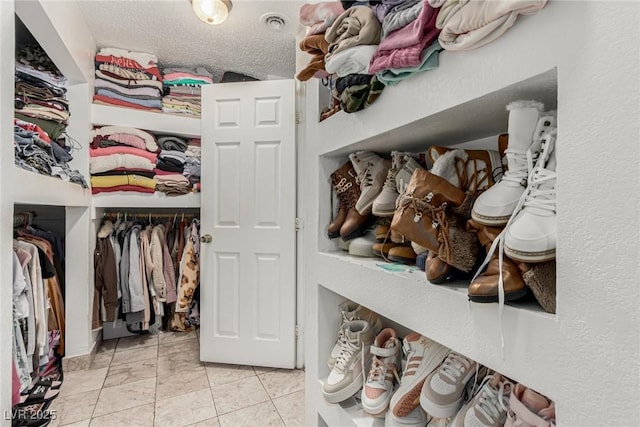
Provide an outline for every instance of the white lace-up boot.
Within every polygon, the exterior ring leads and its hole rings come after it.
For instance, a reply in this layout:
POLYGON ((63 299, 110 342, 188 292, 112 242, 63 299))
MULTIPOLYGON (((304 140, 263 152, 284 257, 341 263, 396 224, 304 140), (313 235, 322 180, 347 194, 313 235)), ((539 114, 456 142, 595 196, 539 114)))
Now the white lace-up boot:
POLYGON ((522 207, 505 231, 504 251, 506 255, 515 260, 532 263, 548 261, 555 258, 557 226, 556 213, 556 168, 555 131, 543 137, 541 153, 532 172, 529 177, 528 184, 522 207))
POLYGON ((383 158, 372 152, 363 151, 354 153, 349 156, 353 166, 357 174, 357 181, 360 185, 361 191, 360 197, 356 203, 356 209, 362 216, 371 213, 374 201, 381 192, 387 176, 387 173, 391 166, 391 162, 383 158))
POLYGON ((539 143, 541 136, 554 127, 556 122, 554 113, 542 114, 543 104, 535 101, 518 101, 510 103, 507 107, 509 114, 508 130, 509 138, 506 154, 508 166, 508 171, 504 173, 501 180, 478 197, 474 204, 472 212, 472 218, 481 224, 495 226, 503 225, 507 223, 526 187, 529 169, 528 152, 534 161, 539 151, 539 143))
POLYGON ((340 349, 340 353, 336 359, 333 368, 323 386, 323 394, 326 400, 330 403, 338 403, 348 399, 357 393, 361 388, 363 384, 364 374, 364 368, 370 364, 371 356, 369 349, 374 340, 374 335, 369 323, 363 320, 355 320, 346 323, 340 349))
POLYGON ((451 427, 503 427, 505 423, 508 409, 509 409, 509 397, 513 384, 498 374, 494 374, 485 378, 478 393, 461 409, 451 423, 451 427))
POLYGON ((389 404, 393 392, 395 379, 398 378, 400 347, 396 332, 391 328, 384 328, 376 337, 374 343, 370 348, 371 353, 373 356, 371 366, 361 397, 363 410, 368 413, 375 416, 383 416, 389 404))
POLYGON ((432 416, 438 418, 446 418, 453 417, 459 410, 462 405, 465 387, 468 382, 475 374, 478 368, 478 364, 474 361, 458 353, 451 351, 447 356, 443 363, 431 374, 427 378, 422 389, 420 399, 420 403, 423 409, 432 416))
POLYGON ((373 312, 367 308, 348 300, 338 306, 341 318, 341 323, 338 329, 336 341, 332 349, 328 359, 328 364, 329 368, 333 368, 336 359, 339 355, 341 350, 342 341, 344 337, 344 331, 348 322, 355 320, 366 320, 371 326, 374 336, 378 334, 382 328, 382 323, 379 317, 373 312))
POLYGON ((391 151, 391 167, 388 171, 382 190, 373 203, 372 210, 373 214, 380 217, 392 217, 395 211, 396 201, 399 194, 396 187, 396 174, 401 170, 405 163, 405 153, 397 151, 391 151))
POLYGON ((406 363, 398 390, 393 394, 390 404, 390 409, 396 417, 404 417, 410 414, 419 404, 421 390, 426 378, 445 358, 448 352, 447 348, 417 333, 411 333, 404 339, 403 346, 403 351, 405 355, 406 363))

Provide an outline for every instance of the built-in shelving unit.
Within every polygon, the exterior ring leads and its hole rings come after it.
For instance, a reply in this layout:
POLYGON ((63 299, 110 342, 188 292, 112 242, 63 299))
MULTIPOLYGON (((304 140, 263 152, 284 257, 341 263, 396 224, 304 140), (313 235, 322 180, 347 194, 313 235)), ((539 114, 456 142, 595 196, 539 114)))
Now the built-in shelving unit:
POLYGON ((91 203, 91 192, 89 188, 84 188, 78 184, 64 181, 56 177, 47 176, 28 171, 15 167, 13 173, 15 186, 13 187, 14 197, 14 203, 78 207, 81 206, 88 207, 91 203))
POLYGON ((119 192, 114 194, 106 193, 100 193, 92 197, 92 206, 97 208, 100 207, 118 207, 125 208, 129 207, 136 208, 199 208, 201 200, 200 193, 191 193, 183 195, 173 196, 168 196, 160 191, 153 194, 140 194, 133 192, 119 192))
MULTIPOLYGON (((603 394, 602 386, 615 395, 621 388, 614 384, 603 384, 602 378, 629 378, 626 368, 610 362, 613 355, 629 354, 628 342, 634 341, 633 353, 637 358, 637 324, 633 333, 625 331, 626 316, 607 315, 621 305, 638 321, 638 288, 610 278, 609 273, 632 278, 639 272, 636 261, 632 271, 611 271, 601 257, 616 265, 616 257, 629 258, 618 244, 618 234, 597 226, 606 222, 600 210, 610 219, 615 197, 603 187, 603 173, 623 187, 629 187, 598 165, 603 140, 620 141, 600 117, 616 116, 621 109, 615 103, 625 98, 625 87, 608 88, 612 71, 621 79, 630 71, 621 58, 632 53, 630 47, 611 48, 614 38, 603 25, 587 30, 577 22, 614 22, 622 16, 623 3, 618 3, 615 11, 603 3, 550 2, 535 15, 519 17, 514 27, 489 45, 467 52, 442 52, 438 69, 420 74, 384 90, 376 102, 364 111, 351 114, 340 112, 319 123, 319 82, 306 82, 306 130, 303 150, 304 236, 304 271, 306 302, 306 421, 307 425, 356 426, 382 425, 380 420, 368 418, 353 400, 329 405, 322 396, 322 381, 330 373, 325 361, 335 340, 339 317, 337 303, 349 299, 367 307, 393 323, 422 334, 550 397, 557 405, 557 426, 627 425, 640 419, 637 408, 616 412, 615 417, 594 415, 587 395, 603 394), (535 99, 558 111, 558 174, 557 315, 545 313, 534 303, 507 304, 500 318, 498 304, 480 304, 467 301, 467 282, 432 285, 421 271, 390 272, 380 267, 382 259, 359 259, 338 250, 336 243, 325 236, 331 217, 329 176, 356 150, 369 150, 388 155, 392 150, 425 151, 430 144, 450 146, 471 141, 493 141, 508 129, 507 103, 521 99, 535 99), (588 60, 606 50, 607 60, 588 60), (614 296, 605 290, 608 284, 616 283, 614 296)), ((637 119, 633 128, 616 129, 616 133, 637 136, 637 119)), ((638 375, 630 383, 635 393, 639 390, 638 375)), ((637 224, 619 208, 617 215, 637 224)), ((637 17, 637 7, 626 11, 637 17)))
POLYGON ((158 134, 169 134, 187 137, 199 137, 201 132, 200 129, 200 118, 195 117, 174 115, 158 112, 154 112, 111 106, 91 104, 92 121, 95 126, 109 125, 133 127, 143 129, 158 134))

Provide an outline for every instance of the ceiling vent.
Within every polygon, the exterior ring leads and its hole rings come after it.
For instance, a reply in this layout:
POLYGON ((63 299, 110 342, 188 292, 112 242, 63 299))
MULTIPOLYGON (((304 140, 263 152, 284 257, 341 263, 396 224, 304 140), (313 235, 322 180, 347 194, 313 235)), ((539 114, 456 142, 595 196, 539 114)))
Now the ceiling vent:
POLYGON ((286 24, 286 20, 284 16, 280 14, 276 13, 265 13, 260 18, 260 22, 267 27, 270 31, 281 31, 285 28, 286 24))

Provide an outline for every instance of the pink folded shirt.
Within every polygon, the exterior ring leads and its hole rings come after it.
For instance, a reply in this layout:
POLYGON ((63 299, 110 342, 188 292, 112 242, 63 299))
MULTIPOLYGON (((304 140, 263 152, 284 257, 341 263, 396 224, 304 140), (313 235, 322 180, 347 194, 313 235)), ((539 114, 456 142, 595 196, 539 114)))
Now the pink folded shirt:
POLYGON ((132 147, 124 146, 113 146, 115 147, 97 148, 90 148, 90 157, 95 157, 106 156, 116 154, 127 154, 139 156, 147 159, 153 163, 157 163, 157 155, 144 150, 132 147))

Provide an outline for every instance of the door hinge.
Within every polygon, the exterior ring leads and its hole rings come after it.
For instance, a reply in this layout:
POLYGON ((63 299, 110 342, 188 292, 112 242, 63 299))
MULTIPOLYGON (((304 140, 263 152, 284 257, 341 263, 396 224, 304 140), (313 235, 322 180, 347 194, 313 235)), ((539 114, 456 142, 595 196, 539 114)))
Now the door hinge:
POLYGON ((297 125, 301 124, 303 120, 303 116, 301 112, 297 111, 295 113, 295 122, 297 125))
POLYGON ((295 230, 298 231, 302 229, 303 227, 303 220, 300 218, 295 218, 295 230))
POLYGON ((295 337, 296 339, 300 338, 302 333, 301 329, 299 325, 295 325, 295 337))

